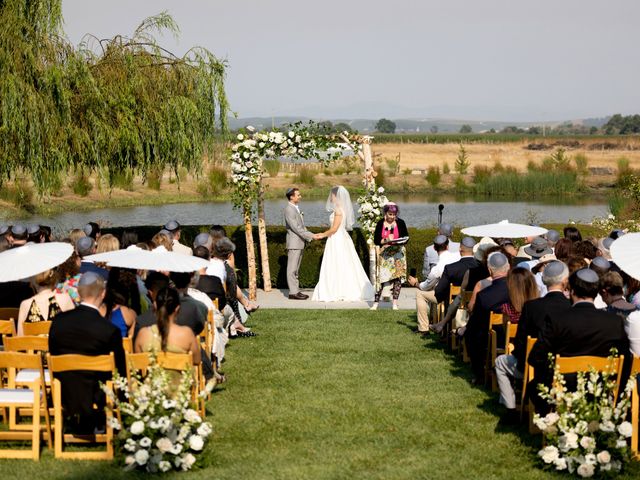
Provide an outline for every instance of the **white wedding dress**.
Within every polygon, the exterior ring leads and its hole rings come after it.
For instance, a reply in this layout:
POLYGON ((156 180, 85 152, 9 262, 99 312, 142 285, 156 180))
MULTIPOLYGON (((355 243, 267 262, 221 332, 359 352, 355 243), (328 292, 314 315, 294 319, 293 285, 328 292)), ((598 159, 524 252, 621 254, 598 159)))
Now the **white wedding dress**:
MULTIPOLYGON (((374 289, 365 272, 356 251, 352 240, 345 227, 346 215, 343 214, 341 224, 337 231, 327 239, 321 265, 319 280, 314 290, 311 300, 327 302, 344 301, 372 301, 374 297, 374 289)), ((334 216, 332 212, 330 219, 333 225, 334 216)))

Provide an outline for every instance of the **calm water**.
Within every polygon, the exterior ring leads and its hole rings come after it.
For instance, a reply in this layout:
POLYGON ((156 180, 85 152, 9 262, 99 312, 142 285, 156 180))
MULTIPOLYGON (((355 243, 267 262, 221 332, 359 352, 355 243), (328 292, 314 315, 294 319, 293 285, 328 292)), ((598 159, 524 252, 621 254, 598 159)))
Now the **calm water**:
MULTIPOLYGON (((408 226, 423 227, 437 224, 438 203, 444 204, 443 221, 460 226, 469 226, 496 222, 504 219, 520 223, 541 223, 590 222, 594 216, 604 216, 609 212, 605 198, 593 198, 545 199, 538 201, 499 201, 495 199, 417 195, 413 194, 404 196, 394 194, 391 199, 400 205, 401 215, 408 226)), ((241 215, 230 203, 208 203, 195 203, 103 209, 81 212, 66 212, 50 217, 37 216, 25 217, 22 221, 49 225, 59 232, 67 232, 72 228, 80 227, 89 221, 97 221, 108 226, 162 225, 170 219, 176 219, 183 224, 212 224, 235 225, 243 223, 241 215)), ((325 210, 326 199, 313 199, 303 198, 301 204, 306 226, 323 226, 329 223, 328 214, 325 210)), ((272 225, 283 225, 282 212, 287 200, 270 200, 265 203, 267 224, 272 225)), ((16 220, 2 218, 10 223, 16 220)))

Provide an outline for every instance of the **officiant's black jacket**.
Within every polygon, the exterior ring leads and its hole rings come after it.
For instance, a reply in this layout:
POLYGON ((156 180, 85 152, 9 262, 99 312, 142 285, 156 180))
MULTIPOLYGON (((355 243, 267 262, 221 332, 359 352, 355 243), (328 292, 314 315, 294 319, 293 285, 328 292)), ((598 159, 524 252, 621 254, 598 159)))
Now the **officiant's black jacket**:
MULTIPOLYGON (((382 245, 382 231, 384 222, 384 218, 377 223, 374 234, 374 244, 380 246, 382 245)), ((396 218, 396 222, 398 229, 398 233, 400 238, 408 236, 408 231, 405 223, 401 218, 396 218)))
POLYGON ((531 300, 524 303, 518 325, 517 333, 514 342, 514 349, 513 354, 517 360, 517 367, 520 371, 524 370, 527 340, 527 335, 537 339, 541 336, 547 318, 560 316, 562 312, 567 310, 571 307, 571 303, 562 292, 552 291, 547 293, 544 297, 531 300))
POLYGON ((596 309, 592 302, 579 302, 570 308, 559 312, 546 319, 542 334, 534 346, 529 357, 529 363, 535 368, 535 377, 538 382, 542 381, 549 385, 551 381, 551 373, 548 354, 559 355, 568 357, 589 355, 590 356, 608 357, 612 348, 617 349, 618 353, 625 356, 625 364, 620 392, 624 389, 630 368, 631 362, 628 339, 624 329, 624 320, 616 314, 596 309))
MULTIPOLYGON (((87 306, 79 305, 75 309, 59 314, 52 323, 49 335, 49 350, 51 355, 75 354, 90 355, 102 355, 114 352, 116 367, 121 376, 126 376, 126 365, 121 332, 110 321, 101 316, 97 310, 87 306)), ((86 415, 91 414, 94 402, 99 405, 104 404, 103 396, 99 386, 99 381, 104 381, 111 378, 111 373, 70 371, 56 374, 61 383, 62 400, 67 414, 77 414, 86 415)))
POLYGON ((436 299, 440 302, 444 302, 448 303, 449 297, 450 285, 460 286, 467 271, 472 268, 479 266, 481 263, 472 256, 467 256, 462 258, 458 261, 445 266, 443 273, 434 291, 436 299))

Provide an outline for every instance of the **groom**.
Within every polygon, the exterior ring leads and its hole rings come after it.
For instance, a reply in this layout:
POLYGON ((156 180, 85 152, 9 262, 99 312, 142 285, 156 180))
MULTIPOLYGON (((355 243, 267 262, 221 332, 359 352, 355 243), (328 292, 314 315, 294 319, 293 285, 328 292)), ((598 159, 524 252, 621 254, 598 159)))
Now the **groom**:
POLYGON ((309 296, 299 291, 298 272, 300 266, 302 255, 306 242, 319 239, 318 235, 308 231, 304 225, 303 216, 299 209, 299 202, 302 197, 298 188, 292 187, 287 190, 286 195, 289 202, 284 210, 284 218, 287 232, 286 237, 286 247, 288 256, 287 261, 287 281, 289 289, 289 299, 302 300, 307 300, 309 296))

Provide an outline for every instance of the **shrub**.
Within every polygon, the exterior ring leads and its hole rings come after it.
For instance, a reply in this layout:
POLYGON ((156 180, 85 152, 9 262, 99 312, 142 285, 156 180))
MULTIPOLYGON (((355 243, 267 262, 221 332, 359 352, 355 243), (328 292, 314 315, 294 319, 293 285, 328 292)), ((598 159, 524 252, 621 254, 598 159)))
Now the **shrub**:
POLYGON ((376 171, 377 175, 375 178, 376 184, 379 186, 385 186, 386 177, 384 169, 380 168, 380 169, 376 171))
POLYGON ((295 178, 295 183, 303 184, 306 185, 311 186, 315 185, 316 181, 316 171, 310 167, 304 166, 299 169, 295 178))
POLYGON ((466 174, 470 165, 470 162, 468 158, 468 155, 464 147, 461 142, 459 145, 459 150, 457 158, 455 164, 455 169, 458 174, 462 175, 466 174))
POLYGON ((467 191, 467 185, 463 177, 459 175, 459 176, 456 177, 454 186, 456 191, 467 191))
POLYGON ((114 187, 129 191, 133 191, 133 186, 134 176, 133 172, 130 168, 126 168, 126 169, 113 173, 110 179, 111 186, 114 187))
POLYGON ((323 170, 323 174, 326 176, 331 176, 332 174, 331 170, 328 168, 324 168, 323 170))
POLYGON ((502 163, 499 159, 495 160, 494 159, 493 169, 493 173, 499 173, 503 172, 505 168, 502 163))
POLYGON ((554 168, 558 171, 571 171, 572 169, 570 159, 563 148, 558 148, 550 157, 553 162, 554 168))
POLYGON ((540 166, 534 161, 533 160, 529 160, 527 163, 527 167, 526 167, 528 172, 533 172, 538 171, 540 170, 540 166))
POLYGON ((158 191, 160 190, 162 181, 163 171, 160 167, 154 167, 147 172, 146 179, 147 186, 151 189, 158 191))
POLYGON ((623 174, 629 173, 631 169, 630 169, 629 165, 630 165, 629 159, 625 157, 621 157, 617 159, 617 164, 618 174, 619 176, 623 174))
POLYGON ((23 178, 17 178, 12 185, 3 185, 0 189, 0 198, 1 198, 11 203, 20 209, 31 213, 35 213, 34 196, 34 188, 23 178))
POLYGON ((441 175, 439 167, 434 166, 430 166, 427 171, 426 178, 427 182, 433 187, 435 187, 439 184, 441 179, 441 175))
POLYGON ((42 184, 47 185, 47 189, 53 196, 61 196, 62 194, 63 183, 62 178, 60 172, 50 170, 46 170, 42 173, 43 177, 42 184))
POLYGON ((85 197, 89 194, 92 189, 92 185, 90 181, 87 172, 83 169, 77 169, 69 185, 72 190, 75 194, 80 196, 85 197))
POLYGON ((403 175, 411 175, 412 171, 412 169, 410 168, 406 168, 402 170, 403 175))
POLYGON ((196 189, 201 196, 208 197, 216 196, 222 193, 225 189, 227 185, 227 170, 219 166, 214 165, 209 168, 205 180, 198 183, 196 189))
POLYGON ((580 175, 586 175, 589 173, 588 168, 588 159, 586 155, 581 153, 579 153, 574 156, 574 160, 576 167, 577 170, 580 175))
POLYGON ((617 161, 617 165, 618 171, 617 175, 616 186, 623 189, 628 187, 633 181, 633 171, 629 165, 629 160, 625 157, 620 157, 617 161))
POLYGON ((399 159, 387 159, 386 162, 389 169, 389 174, 390 176, 394 176, 399 172, 400 164, 400 163, 399 159))
POLYGON ((450 168, 447 161, 443 163, 443 168, 442 170, 443 174, 448 175, 450 172, 450 168))
POLYGON ((474 172, 473 183, 479 184, 484 182, 492 176, 492 171, 490 167, 476 165, 473 170, 474 172))
POLYGON ((271 177, 275 177, 279 174, 281 164, 279 160, 275 159, 267 159, 269 160, 264 160, 263 165, 264 169, 268 174, 271 177))

